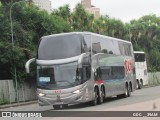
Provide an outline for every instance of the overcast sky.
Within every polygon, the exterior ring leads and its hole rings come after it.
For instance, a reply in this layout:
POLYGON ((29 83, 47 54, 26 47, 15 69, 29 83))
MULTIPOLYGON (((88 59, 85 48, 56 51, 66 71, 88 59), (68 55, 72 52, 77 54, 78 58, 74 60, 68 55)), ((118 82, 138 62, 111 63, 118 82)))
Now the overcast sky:
MULTIPOLYGON (((133 19, 137 19, 145 15, 154 14, 156 14, 159 18, 160 16, 160 0, 92 0, 92 5, 96 6, 96 7, 100 8, 100 11, 102 15, 108 15, 113 18, 113 17, 119 19, 120 19, 124 22, 128 22, 133 19)), ((72 10, 73 9, 77 3, 81 1, 82 0, 50 0, 52 3, 53 9, 55 9, 59 7, 59 6, 63 6, 65 4, 69 4, 72 10)))

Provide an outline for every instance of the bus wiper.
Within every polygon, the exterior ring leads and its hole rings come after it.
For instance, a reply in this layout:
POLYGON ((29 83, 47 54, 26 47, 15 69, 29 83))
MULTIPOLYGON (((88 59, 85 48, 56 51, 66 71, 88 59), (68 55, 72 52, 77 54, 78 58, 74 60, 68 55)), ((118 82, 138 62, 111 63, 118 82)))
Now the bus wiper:
POLYGON ((66 80, 61 80, 59 81, 55 81, 58 82, 65 82, 69 83, 73 88, 74 86, 70 81, 66 80))

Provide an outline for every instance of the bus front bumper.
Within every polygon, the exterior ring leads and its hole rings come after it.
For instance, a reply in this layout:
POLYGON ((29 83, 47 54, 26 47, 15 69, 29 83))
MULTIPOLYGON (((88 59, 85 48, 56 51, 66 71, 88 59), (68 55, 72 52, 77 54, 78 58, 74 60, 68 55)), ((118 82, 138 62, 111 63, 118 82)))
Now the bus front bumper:
POLYGON ((73 94, 69 94, 68 96, 60 94, 54 95, 47 95, 42 97, 38 96, 38 102, 40 106, 52 105, 56 105, 71 104, 76 104, 80 103, 85 102, 87 101, 87 97, 84 97, 86 96, 82 93, 76 94, 71 93, 73 94))

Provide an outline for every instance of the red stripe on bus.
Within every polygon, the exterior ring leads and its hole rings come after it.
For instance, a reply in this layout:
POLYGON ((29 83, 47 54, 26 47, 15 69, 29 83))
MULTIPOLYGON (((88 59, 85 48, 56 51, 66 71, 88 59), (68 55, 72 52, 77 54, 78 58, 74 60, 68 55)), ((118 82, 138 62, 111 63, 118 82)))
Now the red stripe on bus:
POLYGON ((104 83, 104 81, 102 80, 96 80, 95 82, 98 84, 104 83))

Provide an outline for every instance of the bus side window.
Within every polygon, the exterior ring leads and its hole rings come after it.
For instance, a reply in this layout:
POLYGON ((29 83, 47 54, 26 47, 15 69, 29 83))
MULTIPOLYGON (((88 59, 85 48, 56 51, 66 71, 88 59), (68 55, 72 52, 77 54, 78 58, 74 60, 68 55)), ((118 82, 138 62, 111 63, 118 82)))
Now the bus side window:
POLYGON ((101 74, 101 69, 99 68, 97 68, 94 74, 94 78, 95 80, 99 80, 102 79, 101 74))

